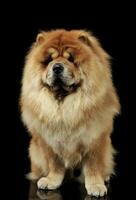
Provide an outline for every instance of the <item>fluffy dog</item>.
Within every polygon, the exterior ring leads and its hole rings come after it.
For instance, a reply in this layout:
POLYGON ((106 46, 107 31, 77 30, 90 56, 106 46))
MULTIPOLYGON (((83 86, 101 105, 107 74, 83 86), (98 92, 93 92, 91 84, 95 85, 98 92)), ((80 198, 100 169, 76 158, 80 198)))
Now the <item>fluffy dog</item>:
POLYGON ((108 191, 104 183, 114 172, 114 163, 113 158, 114 154, 114 150, 112 146, 110 137, 113 129, 113 120, 120 110, 120 106, 117 94, 113 84, 110 65, 110 57, 103 49, 97 39, 90 33, 83 30, 74 30, 70 31, 62 30, 52 30, 54 31, 43 32, 39 33, 26 58, 22 82, 21 103, 22 119, 32 137, 31 139, 29 151, 31 162, 31 172, 29 178, 37 180, 38 189, 56 189, 62 184, 66 170, 73 169, 79 165, 82 167, 82 171, 84 175, 85 186, 88 194, 95 196, 102 196, 108 191))

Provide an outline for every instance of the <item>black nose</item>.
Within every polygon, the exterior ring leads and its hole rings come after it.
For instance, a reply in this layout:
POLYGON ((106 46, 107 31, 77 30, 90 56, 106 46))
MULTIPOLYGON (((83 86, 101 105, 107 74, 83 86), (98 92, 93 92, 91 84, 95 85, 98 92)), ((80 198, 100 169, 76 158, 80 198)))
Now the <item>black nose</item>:
POLYGON ((62 64, 61 63, 58 63, 54 64, 53 68, 53 72, 57 75, 58 75, 63 72, 64 68, 62 64))

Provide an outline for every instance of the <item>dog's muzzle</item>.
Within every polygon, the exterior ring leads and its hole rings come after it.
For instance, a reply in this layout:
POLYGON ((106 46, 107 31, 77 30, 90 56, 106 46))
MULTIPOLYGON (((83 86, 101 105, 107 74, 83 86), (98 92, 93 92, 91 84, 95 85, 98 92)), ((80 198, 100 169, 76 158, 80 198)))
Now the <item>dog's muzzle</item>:
POLYGON ((63 73, 64 69, 63 65, 61 63, 57 63, 53 65, 53 71, 54 75, 58 77, 63 73))

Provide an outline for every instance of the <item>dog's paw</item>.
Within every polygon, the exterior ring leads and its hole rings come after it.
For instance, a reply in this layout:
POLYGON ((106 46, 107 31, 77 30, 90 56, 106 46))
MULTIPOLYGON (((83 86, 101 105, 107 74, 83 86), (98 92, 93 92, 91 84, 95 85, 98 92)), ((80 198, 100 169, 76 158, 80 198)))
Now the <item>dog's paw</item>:
POLYGON ((100 196, 101 197, 107 194, 107 189, 105 185, 103 184, 92 184, 94 185, 90 185, 86 188, 87 190, 88 195, 95 196, 95 197, 99 197, 100 196))
POLYGON ((37 183, 38 189, 47 189, 52 190, 56 189, 60 186, 62 182, 62 178, 58 176, 59 177, 54 177, 46 176, 48 177, 44 177, 40 178, 38 182, 37 183))

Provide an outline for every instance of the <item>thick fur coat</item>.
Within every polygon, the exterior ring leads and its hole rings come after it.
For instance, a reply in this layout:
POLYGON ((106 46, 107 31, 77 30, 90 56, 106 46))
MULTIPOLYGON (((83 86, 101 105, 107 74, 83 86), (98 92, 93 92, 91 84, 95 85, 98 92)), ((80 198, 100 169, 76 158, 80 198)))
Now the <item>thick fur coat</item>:
POLYGON ((70 31, 62 30, 56 30, 52 31, 39 33, 35 42, 27 55, 23 76, 22 83, 21 102, 20 100, 23 121, 32 137, 29 150, 31 162, 31 169, 30 178, 38 180, 37 184, 39 188, 56 189, 62 184, 66 170, 75 168, 76 166, 81 165, 84 176, 85 186, 88 194, 96 196, 103 196, 107 191, 104 181, 109 178, 114 171, 114 162, 113 160, 114 150, 112 146, 110 137, 113 130, 113 120, 120 110, 120 106, 117 94, 113 84, 112 79, 109 55, 105 52, 96 38, 92 34, 82 30, 74 30, 70 31))

